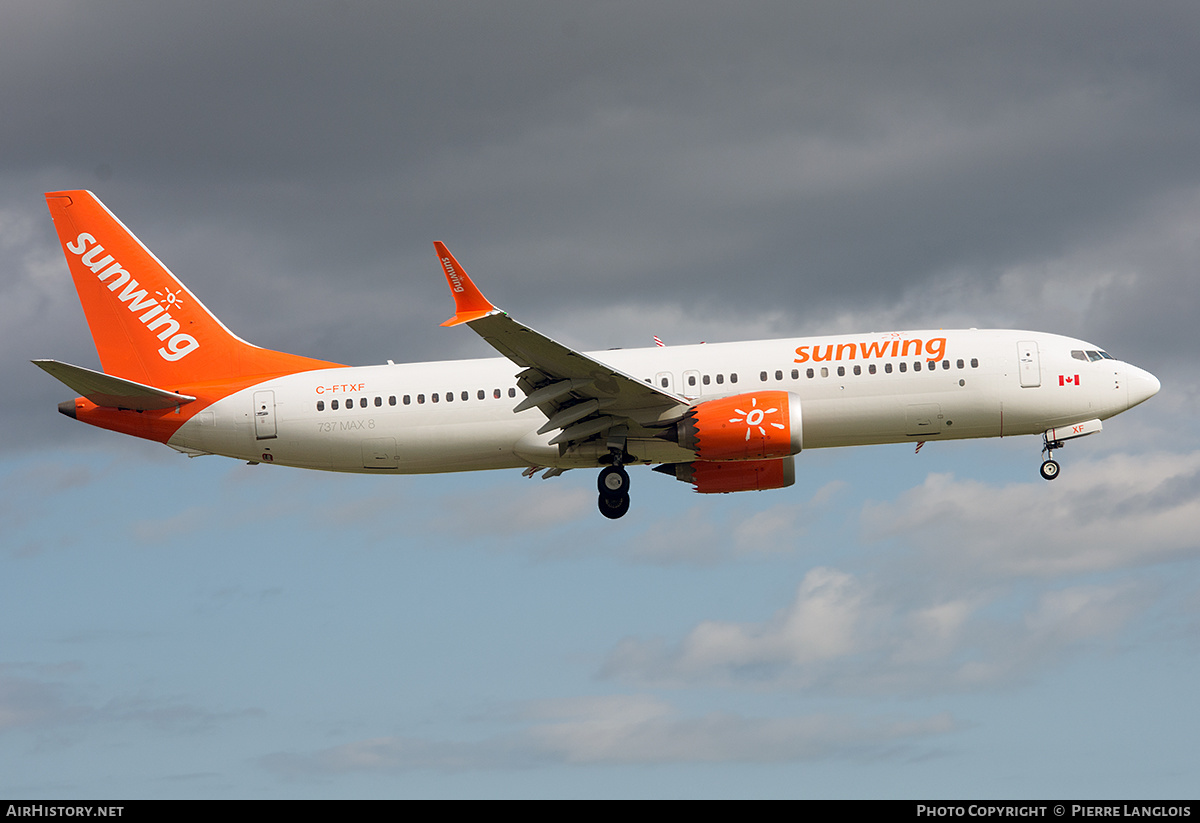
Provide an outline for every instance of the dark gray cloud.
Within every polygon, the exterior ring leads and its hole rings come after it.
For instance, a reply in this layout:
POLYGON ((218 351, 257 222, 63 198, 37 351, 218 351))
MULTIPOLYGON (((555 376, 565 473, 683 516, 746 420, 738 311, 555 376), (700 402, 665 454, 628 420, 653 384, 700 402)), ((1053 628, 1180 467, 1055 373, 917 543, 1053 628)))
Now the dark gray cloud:
POLYGON ((5 417, 37 418, 30 440, 61 436, 44 418, 63 392, 19 360, 42 355, 95 364, 40 193, 53 188, 90 187, 236 331, 259 344, 352 363, 488 354, 472 337, 435 328, 448 309, 429 241, 447 240, 495 301, 546 331, 584 346, 641 345, 654 332, 675 340, 834 330, 842 321, 888 319, 908 325, 1011 323, 1094 337, 1152 367, 1181 362, 1200 297, 1192 283, 1200 252, 1181 236, 1163 237, 1164 216, 1194 213, 1200 190, 1200 69, 1194 59, 1200 13, 1192 4, 1012 3, 985 9, 953 3, 799 5, 793 4, 601 3, 570 9, 547 3, 439 4, 216 3, 194 8, 123 3, 19 2, 0 10, 0 217, 6 359, 0 376, 32 390, 6 404, 5 417), (1072 295, 1088 289, 1086 314, 1072 295))

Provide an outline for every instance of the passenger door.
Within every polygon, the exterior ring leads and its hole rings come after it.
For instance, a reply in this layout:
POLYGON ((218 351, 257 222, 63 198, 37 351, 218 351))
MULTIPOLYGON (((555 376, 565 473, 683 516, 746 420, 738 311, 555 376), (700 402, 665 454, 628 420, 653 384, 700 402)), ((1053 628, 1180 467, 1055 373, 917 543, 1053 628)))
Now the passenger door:
POLYGON ((1020 341, 1018 345, 1018 351, 1020 386, 1025 387, 1037 387, 1041 385, 1040 368, 1040 359, 1038 346, 1035 341, 1020 341))

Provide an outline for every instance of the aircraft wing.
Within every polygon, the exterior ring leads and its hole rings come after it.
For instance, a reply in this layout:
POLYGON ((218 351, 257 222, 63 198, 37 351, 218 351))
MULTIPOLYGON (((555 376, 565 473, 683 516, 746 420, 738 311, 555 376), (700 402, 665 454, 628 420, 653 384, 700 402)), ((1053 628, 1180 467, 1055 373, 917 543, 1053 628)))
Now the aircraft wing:
POLYGON ((443 243, 434 242, 439 259, 456 302, 456 314, 441 325, 450 326, 465 323, 504 356, 525 370, 518 375, 518 385, 527 396, 513 410, 519 412, 537 406, 549 419, 538 433, 563 430, 549 441, 564 449, 571 444, 620 427, 652 425, 676 416, 689 406, 685 398, 661 389, 557 342, 510 317, 485 298, 443 243))
POLYGON ((142 411, 172 408, 194 401, 196 397, 174 393, 92 370, 53 360, 33 360, 31 362, 98 406, 142 411))

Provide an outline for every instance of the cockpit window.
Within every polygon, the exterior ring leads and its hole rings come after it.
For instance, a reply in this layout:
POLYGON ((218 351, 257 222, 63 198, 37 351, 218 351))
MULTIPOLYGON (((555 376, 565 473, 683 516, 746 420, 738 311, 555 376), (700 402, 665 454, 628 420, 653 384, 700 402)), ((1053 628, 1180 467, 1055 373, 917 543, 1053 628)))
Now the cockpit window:
POLYGON ((1090 361, 1094 362, 1103 359, 1099 351, 1092 350, 1088 350, 1086 353, 1090 361))
POLYGON ((1086 355, 1083 350, 1072 350, 1071 353, 1072 358, 1083 361, 1087 362, 1088 359, 1086 355))
POLYGON ((1112 360, 1116 359, 1110 356, 1107 352, 1103 351, 1099 351, 1100 356, 1105 359, 1112 360))

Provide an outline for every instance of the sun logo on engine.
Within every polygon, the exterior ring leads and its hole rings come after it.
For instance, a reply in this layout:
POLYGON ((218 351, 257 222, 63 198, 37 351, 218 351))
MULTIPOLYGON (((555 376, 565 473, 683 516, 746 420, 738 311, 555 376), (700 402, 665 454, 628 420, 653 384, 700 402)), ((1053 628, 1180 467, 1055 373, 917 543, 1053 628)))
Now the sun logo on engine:
POLYGON ((180 308, 184 305, 180 296, 182 290, 174 292, 169 289, 157 290, 156 294, 161 297, 169 308, 180 308))
POLYGON ((747 427, 745 440, 749 440, 755 427, 761 436, 765 437, 767 433, 764 426, 769 426, 782 430, 786 428, 782 423, 766 422, 766 417, 779 411, 778 408, 761 409, 757 407, 757 398, 751 397, 751 410, 747 412, 735 407, 734 411, 743 416, 742 418, 730 418, 729 423, 745 423, 747 427))

